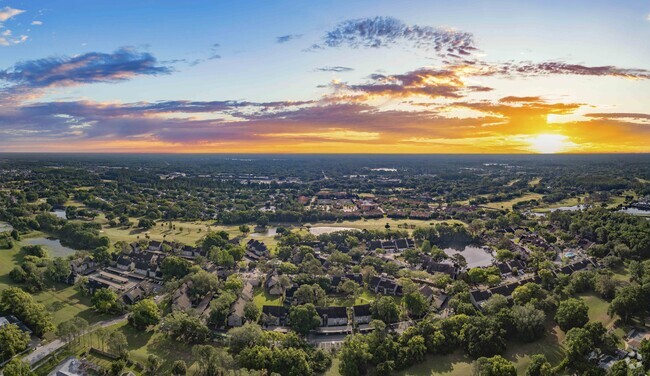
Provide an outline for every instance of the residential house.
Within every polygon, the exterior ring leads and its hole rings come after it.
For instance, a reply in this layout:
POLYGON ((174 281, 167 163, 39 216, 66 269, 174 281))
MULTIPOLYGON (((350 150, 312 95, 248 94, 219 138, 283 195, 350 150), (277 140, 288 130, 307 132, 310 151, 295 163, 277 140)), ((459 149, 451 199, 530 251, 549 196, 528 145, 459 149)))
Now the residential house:
POLYGON ((354 323, 358 325, 370 323, 371 319, 372 321, 371 307, 368 303, 363 305, 357 305, 353 306, 353 311, 354 323))
POLYGON ((247 302, 253 300, 253 291, 254 289, 252 284, 247 281, 245 285, 240 293, 237 300, 232 304, 230 314, 228 318, 228 325, 231 327, 235 327, 242 326, 245 320, 244 315, 244 309, 247 302))
POLYGON ((325 327, 332 326, 337 326, 348 325, 347 307, 315 307, 320 317, 321 322, 321 326, 325 327))

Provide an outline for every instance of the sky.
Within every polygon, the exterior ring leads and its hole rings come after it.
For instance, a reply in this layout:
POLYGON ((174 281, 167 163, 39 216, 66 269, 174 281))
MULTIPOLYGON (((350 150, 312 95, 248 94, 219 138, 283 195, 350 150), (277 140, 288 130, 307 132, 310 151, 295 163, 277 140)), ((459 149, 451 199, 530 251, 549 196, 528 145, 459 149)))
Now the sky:
POLYGON ((503 1, 499 0, 411 1, 174 1, 0 0, 0 152, 306 153, 650 153, 650 1, 503 1))

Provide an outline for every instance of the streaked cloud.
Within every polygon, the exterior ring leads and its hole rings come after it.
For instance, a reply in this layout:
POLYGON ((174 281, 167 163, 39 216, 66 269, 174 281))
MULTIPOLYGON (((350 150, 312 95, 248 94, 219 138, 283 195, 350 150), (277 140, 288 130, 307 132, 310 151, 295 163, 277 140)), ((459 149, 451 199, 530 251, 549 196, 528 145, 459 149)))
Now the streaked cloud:
POLYGON ((335 72, 340 73, 345 72, 349 72, 354 70, 353 68, 342 66, 324 66, 326 67, 321 67, 316 69, 317 71, 328 72, 335 72))
POLYGON ((141 75, 157 75, 171 73, 171 68, 157 65, 157 60, 149 53, 137 51, 131 48, 121 48, 112 53, 92 52, 72 57, 55 57, 19 62, 9 69, 0 71, 0 79, 15 84, 38 88, 56 86, 67 86, 100 82, 116 82, 126 80, 141 75))
POLYGON ((31 24, 31 25, 38 26, 43 25, 43 22, 38 20, 34 20, 36 21, 32 21, 31 24))
POLYGON ((276 37, 276 42, 282 44, 282 43, 286 43, 296 39, 298 39, 302 37, 302 34, 286 34, 288 35, 284 35, 276 37))

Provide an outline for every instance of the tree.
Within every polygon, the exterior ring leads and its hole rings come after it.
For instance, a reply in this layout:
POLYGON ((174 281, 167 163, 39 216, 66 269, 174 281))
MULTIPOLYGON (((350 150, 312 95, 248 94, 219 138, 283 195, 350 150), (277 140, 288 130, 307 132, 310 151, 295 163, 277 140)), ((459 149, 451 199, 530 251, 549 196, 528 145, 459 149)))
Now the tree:
POLYGON ((35 376, 36 374, 31 371, 31 366, 27 363, 22 361, 18 358, 14 358, 6 364, 3 372, 4 376, 35 376))
POLYGON ((427 312, 428 308, 428 302, 424 295, 418 291, 417 291, 404 295, 403 300, 406 308, 410 314, 416 317, 421 317, 427 312))
POLYGON ((518 287, 513 291, 512 296, 515 303, 519 305, 525 305, 528 303, 532 303, 537 305, 546 298, 546 292, 542 289, 540 285, 530 282, 518 287))
POLYGON ((129 318, 129 322, 137 329, 144 329, 150 326, 157 325, 161 319, 161 312, 159 308, 153 300, 154 299, 144 299, 135 304, 132 308, 129 318))
POLYGON ((643 292, 641 287, 637 285, 629 285, 618 290, 608 309, 608 312, 610 316, 617 314, 621 317, 624 322, 629 322, 630 318, 643 312, 646 307, 647 302, 645 301, 643 292))
POLYGON ((554 373, 552 365, 551 365, 543 354, 536 354, 531 357, 531 361, 526 371, 526 376, 552 376, 554 373))
POLYGON ((386 296, 382 296, 374 301, 371 306, 372 317, 376 319, 380 320, 388 324, 392 323, 397 321, 399 317, 399 308, 395 302, 391 297, 386 296))
POLYGON ((260 315, 260 311, 256 304, 252 301, 249 301, 245 304, 244 309, 244 317, 247 321, 252 322, 257 322, 257 319, 258 321, 260 315))
POLYGON ((474 362, 473 375, 478 376, 516 376, 517 374, 516 369, 513 363, 498 355, 490 358, 482 357, 478 359, 474 362))
POLYGON ((177 279, 185 277, 189 272, 191 266, 190 262, 180 257, 174 256, 167 256, 162 262, 161 266, 161 270, 165 279, 177 279))
POLYGON ((128 341, 126 337, 122 332, 118 331, 112 331, 108 336, 106 343, 110 352, 115 355, 121 358, 126 358, 128 355, 128 341))
POLYGON ((28 334, 24 332, 15 324, 7 324, 0 327, 0 355, 4 361, 5 360, 26 349, 30 342, 30 338, 28 334))
POLYGON ((619 360, 614 363, 611 367, 608 373, 608 375, 613 376, 628 376, 629 372, 628 366, 625 360, 619 360))
POLYGON ((364 336, 360 334, 354 334, 356 335, 347 336, 344 341, 341 349, 339 353, 339 371, 342 376, 358 376, 365 373, 367 368, 367 362, 371 361, 372 355, 370 352, 369 346, 364 336))
POLYGON ((71 273, 71 266, 68 260, 58 257, 48 263, 46 274, 51 281, 58 282, 65 282, 71 273))
POLYGON ((357 295, 359 295, 361 288, 357 282, 353 280, 346 280, 346 281, 340 284, 337 288, 338 292, 343 294, 347 296, 351 299, 355 299, 356 300, 357 295))
POLYGON ((121 311, 122 307, 118 300, 117 294, 109 289, 103 288, 97 290, 91 298, 91 302, 94 306, 96 310, 102 313, 111 313, 115 314, 121 311))
POLYGON ((152 354, 150 354, 147 359, 147 365, 146 369, 148 374, 151 375, 157 375, 158 372, 162 364, 162 362, 160 358, 152 354))
POLYGON ((110 374, 114 376, 120 376, 123 370, 126 366, 126 364, 124 360, 120 359, 113 361, 110 366, 110 374))
POLYGON ((148 218, 143 218, 139 220, 138 227, 145 230, 152 229, 150 228, 154 227, 155 223, 154 221, 148 218))
POLYGON ((187 366, 184 360, 178 360, 173 363, 171 370, 173 376, 185 376, 187 372, 187 366))
POLYGON ((230 349, 231 353, 236 354, 240 352, 247 347, 251 347, 257 344, 263 344, 264 333, 260 326, 256 324, 251 324, 247 323, 240 327, 233 328, 228 331, 230 349))
POLYGON ((200 375, 207 376, 216 376, 221 374, 221 369, 228 367, 232 362, 232 358, 221 348, 218 349, 209 345, 197 345, 192 348, 192 353, 197 361, 200 375))
POLYGON ((460 338, 466 350, 471 356, 476 357, 492 356, 500 353, 504 351, 506 346, 505 339, 505 333, 500 324, 496 319, 488 317, 475 316, 470 318, 466 324, 462 326, 460 333, 460 338))
POLYGON ((588 307, 584 301, 580 299, 571 298, 560 302, 555 316, 555 320, 562 330, 566 332, 575 327, 582 327, 589 321, 588 312, 588 307))
POLYGON ((192 282, 191 293, 194 298, 202 298, 206 296, 209 292, 217 291, 219 284, 218 279, 216 274, 209 273, 202 269, 197 272, 191 275, 190 279, 192 282))
POLYGON ((305 335, 310 331, 320 325, 320 317, 317 312, 314 305, 310 303, 292 307, 289 314, 289 321, 292 329, 298 333, 305 335))
POLYGON ((294 296, 298 304, 305 304, 309 303, 321 306, 325 305, 326 294, 324 290, 318 284, 310 285, 304 284, 299 287, 294 294, 294 296))
POLYGON ((197 316, 190 316, 184 312, 175 312, 164 317, 160 325, 160 330, 175 340, 189 344, 206 342, 210 338, 212 334, 208 327, 197 316))
POLYGON ((246 236, 250 231, 250 227, 247 225, 245 224, 243 224, 239 226, 239 231, 246 236))
POLYGON ((593 349, 594 345, 591 333, 586 329, 578 327, 574 327, 567 332, 564 343, 568 358, 570 362, 574 362, 583 360, 585 355, 593 349))
POLYGON ((41 336, 46 332, 53 328, 51 321, 50 316, 43 305, 35 302, 32 297, 20 288, 11 287, 4 290, 0 293, 0 312, 7 314, 11 314, 15 316, 28 326, 37 336, 41 336))
POLYGON ((539 338, 544 334, 545 328, 544 324, 546 317, 544 311, 536 308, 531 304, 528 304, 524 306, 514 306, 511 310, 511 315, 515 327, 518 334, 521 339, 527 342, 531 342, 539 338))

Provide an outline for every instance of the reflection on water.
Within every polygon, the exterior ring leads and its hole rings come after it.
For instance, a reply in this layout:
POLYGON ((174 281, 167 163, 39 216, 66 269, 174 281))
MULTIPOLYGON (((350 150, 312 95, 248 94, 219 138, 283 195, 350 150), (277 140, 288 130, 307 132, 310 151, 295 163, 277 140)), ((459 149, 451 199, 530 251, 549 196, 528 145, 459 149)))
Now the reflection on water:
POLYGON ((30 245, 38 245, 42 246, 47 250, 50 257, 65 257, 69 255, 74 254, 76 251, 68 247, 62 245, 58 239, 50 239, 42 237, 36 238, 29 238, 24 240, 23 243, 30 245))

